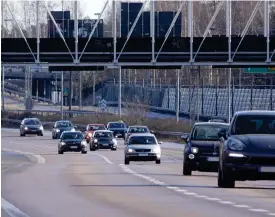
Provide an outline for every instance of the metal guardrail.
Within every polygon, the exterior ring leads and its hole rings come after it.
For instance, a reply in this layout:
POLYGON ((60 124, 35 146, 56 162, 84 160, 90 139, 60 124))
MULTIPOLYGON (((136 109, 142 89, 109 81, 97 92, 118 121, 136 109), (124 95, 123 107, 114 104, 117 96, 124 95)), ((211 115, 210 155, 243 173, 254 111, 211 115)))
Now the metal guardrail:
MULTIPOLYGON (((154 131, 154 134, 156 135, 165 136, 176 137, 180 137, 185 133, 180 132, 176 132, 162 131, 154 131)), ((1 122, 7 122, 19 124, 23 121, 21 120, 13 119, 3 118, 2 117, 1 122)), ((55 122, 42 122, 42 124, 43 126, 48 125, 53 126, 55 122)), ((86 125, 80 124, 75 124, 75 126, 80 127, 84 129, 86 128, 86 125)))
MULTIPOLYGON (((31 96, 31 99, 34 100, 47 103, 50 104, 55 104, 50 100, 45 98, 33 96, 31 96)), ((16 95, 20 97, 24 97, 23 98, 25 97, 25 93, 24 92, 20 92, 8 89, 5 89, 5 92, 7 92, 11 95, 12 94, 16 95)))

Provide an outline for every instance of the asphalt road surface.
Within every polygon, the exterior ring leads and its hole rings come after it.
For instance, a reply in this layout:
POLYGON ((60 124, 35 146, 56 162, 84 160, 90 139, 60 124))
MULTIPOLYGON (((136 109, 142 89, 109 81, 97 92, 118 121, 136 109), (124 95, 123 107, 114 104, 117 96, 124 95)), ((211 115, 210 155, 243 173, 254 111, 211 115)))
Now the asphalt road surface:
POLYGON ((176 144, 163 144, 162 157, 162 162, 159 166, 152 162, 132 162, 126 167, 123 163, 123 142, 119 141, 119 147, 117 151, 102 150, 94 152, 89 152, 85 155, 78 153, 65 153, 61 155, 57 155, 57 140, 52 140, 48 132, 43 137, 29 136, 20 138, 18 130, 12 130, 2 129, 2 216, 20 217, 89 217, 93 216, 132 217, 166 217, 171 216, 176 217, 180 216, 193 217, 254 217, 275 216, 275 181, 237 182, 236 189, 217 189, 217 173, 202 173, 196 172, 190 177, 184 177, 181 174, 182 167, 181 146, 176 144))

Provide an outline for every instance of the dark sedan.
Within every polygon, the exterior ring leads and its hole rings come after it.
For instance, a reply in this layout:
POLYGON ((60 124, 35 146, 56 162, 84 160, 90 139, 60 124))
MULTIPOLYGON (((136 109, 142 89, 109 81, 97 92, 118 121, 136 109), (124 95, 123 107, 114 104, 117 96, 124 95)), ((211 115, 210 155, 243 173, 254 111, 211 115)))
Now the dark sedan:
POLYGON ((52 132, 52 139, 57 139, 61 137, 59 136, 63 133, 62 132, 66 131, 70 131, 74 132, 75 130, 75 126, 73 126, 73 124, 69 121, 64 120, 60 121, 56 121, 53 127, 52 132))
POLYGON ((121 122, 109 122, 107 125, 107 130, 112 131, 115 137, 116 136, 117 136, 121 138, 125 138, 125 135, 127 131, 127 127, 125 123, 121 122))
POLYGON ((231 188, 235 187, 235 181, 258 180, 275 180, 275 111, 244 111, 242 112, 237 112, 234 116, 228 132, 222 131, 219 134, 222 138, 220 150, 220 159, 218 177, 218 187, 231 188))
POLYGON ((94 132, 92 139, 90 143, 90 150, 93 151, 100 149, 110 149, 114 151, 118 150, 117 149, 117 144, 116 135, 114 138, 113 132, 106 130, 99 130, 94 132))
POLYGON ((35 134, 41 136, 43 136, 44 130, 43 126, 39 119, 35 118, 26 118, 21 122, 20 127, 20 136, 25 136, 27 134, 35 134))
POLYGON ((186 134, 183 138, 186 140, 186 144, 184 148, 183 159, 183 175, 191 175, 192 171, 213 172, 218 172, 219 152, 219 142, 220 138, 218 134, 221 130, 227 131, 230 125, 225 123, 207 122, 203 122, 194 124, 193 128, 190 135, 186 134))
POLYGON ((85 138, 82 133, 82 132, 79 131, 75 132, 66 131, 62 133, 60 139, 58 143, 58 154, 62 154, 65 152, 81 152, 82 154, 86 154, 87 152, 87 144, 85 138))

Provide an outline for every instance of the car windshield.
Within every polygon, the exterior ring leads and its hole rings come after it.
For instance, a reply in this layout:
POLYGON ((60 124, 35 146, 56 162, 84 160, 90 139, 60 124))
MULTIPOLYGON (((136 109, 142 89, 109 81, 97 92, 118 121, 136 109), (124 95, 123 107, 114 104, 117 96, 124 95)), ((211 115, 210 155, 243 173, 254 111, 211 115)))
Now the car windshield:
POLYGON ((145 133, 149 132, 148 128, 146 127, 132 127, 129 129, 129 133, 145 133))
POLYGON ((57 122, 56 127, 58 128, 61 127, 59 128, 68 127, 72 127, 72 123, 70 122, 57 122))
POLYGON ((25 120, 24 124, 27 125, 40 125, 41 124, 40 121, 33 119, 28 119, 30 120, 25 120))
POLYGON ((125 124, 123 123, 110 123, 109 126, 111 128, 125 128, 125 124))
POLYGON ((218 137, 218 132, 222 130, 228 130, 228 128, 227 126, 217 125, 202 125, 200 126, 195 126, 192 132, 191 136, 191 140, 215 141, 220 139, 219 135, 218 137))
POLYGON ((106 128, 104 126, 96 125, 89 125, 89 128, 87 128, 91 131, 99 130, 103 130, 106 128))
POLYGON ((136 137, 131 137, 129 141, 129 144, 132 145, 146 145, 157 144, 156 139, 152 136, 134 136, 136 137))
POLYGON ((113 137, 113 133, 109 132, 96 132, 94 136, 96 138, 112 138, 113 137))
POLYGON ((63 133, 61 138, 62 140, 77 139, 84 139, 84 137, 82 133, 77 133, 79 132, 75 133, 71 132, 73 133, 63 133))
POLYGON ((255 116, 249 115, 240 116, 236 119, 234 124, 231 130, 231 134, 234 135, 254 134, 275 134, 275 116, 265 115, 253 115, 255 116))

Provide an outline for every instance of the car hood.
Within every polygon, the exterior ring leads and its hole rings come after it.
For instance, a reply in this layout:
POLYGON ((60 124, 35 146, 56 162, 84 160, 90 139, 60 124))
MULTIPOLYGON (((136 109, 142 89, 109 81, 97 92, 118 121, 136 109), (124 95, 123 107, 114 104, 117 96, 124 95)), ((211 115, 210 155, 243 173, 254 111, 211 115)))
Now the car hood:
POLYGON ((246 147, 247 150, 252 152, 261 153, 271 153, 269 152, 275 153, 275 135, 235 135, 230 137, 232 139, 241 141, 246 147))
POLYGON ((135 149, 152 149, 160 147, 157 145, 128 145, 127 148, 130 149, 128 148, 135 149))
POLYGON ((198 147, 198 148, 200 147, 205 148, 203 147, 208 148, 208 147, 210 148, 214 148, 214 147, 219 145, 220 142, 218 141, 210 141, 204 140, 206 141, 200 140, 201 141, 191 140, 190 142, 191 146, 198 147))
POLYGON ((33 128, 39 128, 43 125, 25 125, 26 127, 33 128))
POLYGON ((73 127, 57 127, 59 128, 55 128, 60 130, 63 131, 69 131, 75 128, 73 127))
POLYGON ((62 142, 70 143, 73 142, 81 142, 84 140, 82 139, 65 139, 67 140, 62 140, 62 142))

